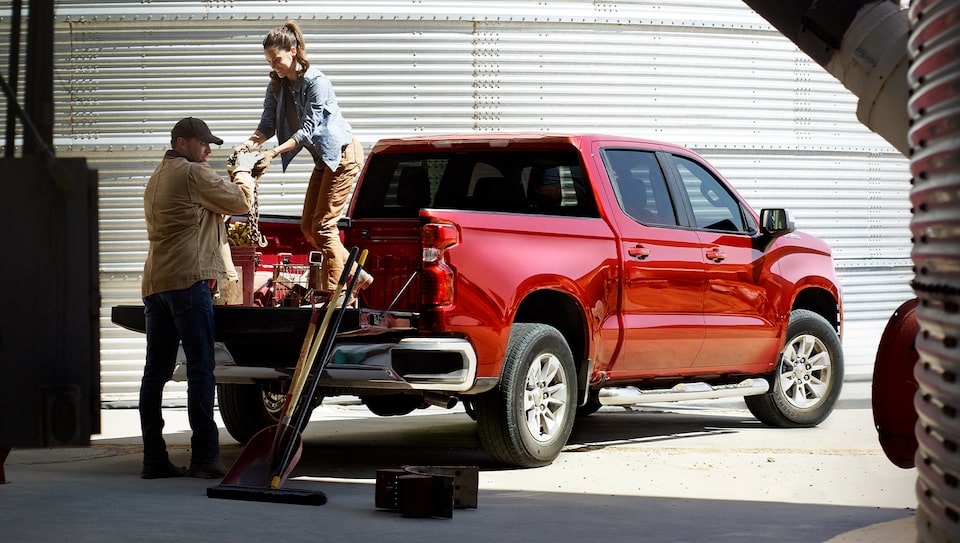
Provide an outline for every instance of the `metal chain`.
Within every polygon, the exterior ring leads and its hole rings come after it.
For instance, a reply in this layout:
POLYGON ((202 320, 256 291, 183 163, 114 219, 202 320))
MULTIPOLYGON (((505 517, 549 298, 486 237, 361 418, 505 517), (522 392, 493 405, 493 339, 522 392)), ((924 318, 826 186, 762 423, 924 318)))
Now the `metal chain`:
MULTIPOLYGON (((259 202, 258 191, 260 178, 265 171, 266 165, 262 157, 254 166, 251 175, 255 181, 253 195, 253 203, 247 214, 247 234, 251 244, 262 248, 267 246, 268 241, 259 228, 259 202)), ((236 163, 238 152, 236 150, 227 158, 227 168, 232 180, 233 176, 232 173, 236 163)))
POLYGON ((266 238, 259 228, 259 203, 258 198, 259 176, 254 177, 255 182, 253 196, 253 203, 248 213, 247 230, 248 236, 252 244, 262 248, 267 246, 268 242, 266 238))

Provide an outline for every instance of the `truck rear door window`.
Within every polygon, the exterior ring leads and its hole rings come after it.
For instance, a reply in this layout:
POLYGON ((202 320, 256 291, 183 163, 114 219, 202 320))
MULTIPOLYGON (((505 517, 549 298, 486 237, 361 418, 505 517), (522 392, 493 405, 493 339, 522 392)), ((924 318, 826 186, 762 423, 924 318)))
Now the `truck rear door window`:
POLYGON ((645 225, 674 226, 678 224, 677 217, 662 170, 654 152, 648 151, 621 149, 605 149, 602 154, 607 173, 615 190, 620 206, 624 213, 636 221, 645 225))

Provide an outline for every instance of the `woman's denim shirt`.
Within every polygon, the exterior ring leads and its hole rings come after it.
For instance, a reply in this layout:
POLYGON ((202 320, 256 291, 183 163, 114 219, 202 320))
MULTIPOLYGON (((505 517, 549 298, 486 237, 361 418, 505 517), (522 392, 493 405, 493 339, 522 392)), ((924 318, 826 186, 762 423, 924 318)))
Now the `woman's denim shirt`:
POLYGON ((316 161, 318 152, 324 164, 332 171, 336 171, 339 165, 343 147, 351 141, 352 129, 342 116, 330 79, 317 68, 311 67, 305 73, 299 74, 292 88, 297 117, 300 121, 300 127, 292 127, 287 124, 285 111, 288 106, 284 90, 289 81, 285 78, 281 80, 280 90, 276 93, 272 92, 272 81, 267 87, 262 116, 257 130, 268 138, 276 134, 280 144, 292 137, 298 145, 294 150, 282 153, 281 158, 284 171, 302 147, 307 146, 316 161))

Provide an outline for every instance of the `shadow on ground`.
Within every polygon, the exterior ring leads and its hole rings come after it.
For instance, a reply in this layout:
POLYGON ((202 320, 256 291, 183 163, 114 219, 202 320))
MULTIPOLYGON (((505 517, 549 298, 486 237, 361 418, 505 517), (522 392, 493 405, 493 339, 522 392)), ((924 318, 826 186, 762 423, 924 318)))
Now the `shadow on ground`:
MULTIPOLYGON (((495 463, 483 451, 478 440, 476 423, 463 412, 408 417, 370 418, 311 422, 303 435, 304 451, 298 472, 313 464, 330 475, 372 477, 378 467, 395 467, 399 465, 473 465, 485 470, 503 470, 512 469, 495 463)), ((670 441, 674 442, 693 437, 734 433, 746 428, 757 428, 761 424, 750 416, 665 412, 654 410, 618 410, 596 413, 577 422, 564 452, 597 450, 612 446, 670 441)), ((223 455, 238 454, 241 447, 225 440, 223 455)))
MULTIPOLYGON (((861 527, 911 516, 911 510, 826 505, 603 494, 603 488, 588 492, 538 491, 522 488, 480 489, 478 510, 456 510, 452 519, 412 519, 374 508, 374 478, 377 469, 407 465, 475 465, 486 471, 502 470, 480 450, 474 422, 461 411, 390 419, 362 418, 311 422, 304 434, 304 454, 286 487, 323 491, 329 499, 325 506, 311 506, 210 499, 205 490, 216 482, 186 478, 145 481, 139 479, 140 448, 127 440, 105 440, 88 450, 16 451, 6 471, 11 484, 0 486, 0 519, 4 542, 58 540, 85 541, 185 541, 222 543, 226 541, 453 541, 462 542, 515 541, 623 541, 653 543, 749 542, 816 543, 861 527)), ((736 433, 759 424, 748 415, 644 412, 599 412, 577 425, 567 450, 601 448, 614 444, 680 441, 696 435, 736 433)), ((232 462, 243 448, 223 435, 223 461, 232 462)), ((170 440, 184 442, 182 434, 170 440)))

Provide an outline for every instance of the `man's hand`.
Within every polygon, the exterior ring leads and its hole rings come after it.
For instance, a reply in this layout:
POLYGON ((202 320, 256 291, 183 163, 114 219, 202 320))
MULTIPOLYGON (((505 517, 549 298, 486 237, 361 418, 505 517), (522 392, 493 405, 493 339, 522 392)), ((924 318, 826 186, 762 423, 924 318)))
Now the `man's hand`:
POLYGON ((233 172, 252 172, 252 171, 259 161, 263 159, 265 153, 244 151, 240 151, 236 153, 236 159, 233 172))

